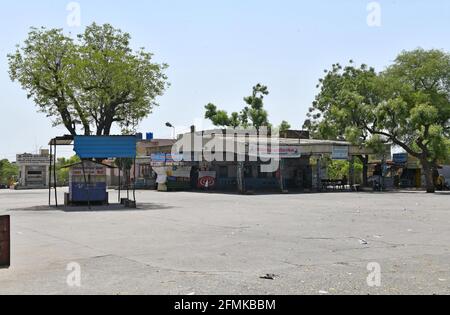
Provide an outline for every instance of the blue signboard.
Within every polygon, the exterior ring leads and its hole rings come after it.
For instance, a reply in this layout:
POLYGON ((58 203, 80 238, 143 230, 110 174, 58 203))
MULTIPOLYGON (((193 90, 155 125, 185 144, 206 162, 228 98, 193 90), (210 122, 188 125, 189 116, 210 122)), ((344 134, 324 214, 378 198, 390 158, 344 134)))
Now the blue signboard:
POLYGON ((167 154, 162 153, 158 154, 153 154, 151 155, 151 159, 152 163, 167 163, 171 164, 180 162, 184 161, 184 156, 180 154, 175 155, 171 154, 167 154))
POLYGON ((166 154, 152 154, 151 157, 151 161, 154 163, 165 163, 166 161, 166 154))
POLYGON ((393 160, 395 164, 401 164, 401 165, 409 163, 408 162, 408 154, 406 153, 400 153, 398 154, 394 154, 393 156, 393 160))
POLYGON ((134 136, 75 136, 74 150, 81 159, 87 159, 128 158, 136 158, 136 144, 137 138, 134 136))

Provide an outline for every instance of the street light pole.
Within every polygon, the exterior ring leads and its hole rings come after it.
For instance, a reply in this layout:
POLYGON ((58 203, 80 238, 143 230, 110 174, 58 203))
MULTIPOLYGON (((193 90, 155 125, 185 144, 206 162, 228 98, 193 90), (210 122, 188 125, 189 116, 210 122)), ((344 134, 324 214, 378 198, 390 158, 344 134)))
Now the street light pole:
POLYGON ((173 128, 173 139, 176 139, 176 128, 169 122, 167 122, 166 125, 168 128, 173 128))

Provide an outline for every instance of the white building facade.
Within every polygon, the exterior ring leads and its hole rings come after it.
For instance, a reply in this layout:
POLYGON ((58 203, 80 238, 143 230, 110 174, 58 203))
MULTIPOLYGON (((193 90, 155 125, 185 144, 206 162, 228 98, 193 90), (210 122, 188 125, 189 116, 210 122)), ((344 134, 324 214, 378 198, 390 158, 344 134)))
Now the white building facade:
POLYGON ((41 189, 48 188, 49 179, 50 175, 50 155, 48 150, 41 150, 39 155, 33 154, 21 154, 16 156, 16 162, 20 170, 19 179, 17 189, 41 189))

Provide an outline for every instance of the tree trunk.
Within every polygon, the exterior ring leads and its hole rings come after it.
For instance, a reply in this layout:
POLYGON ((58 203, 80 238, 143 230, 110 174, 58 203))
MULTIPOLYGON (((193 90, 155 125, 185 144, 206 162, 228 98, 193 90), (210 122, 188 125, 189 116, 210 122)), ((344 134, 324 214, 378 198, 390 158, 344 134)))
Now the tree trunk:
POLYGON ((369 156, 364 156, 363 159, 363 185, 364 187, 368 187, 368 177, 369 167, 368 162, 369 164, 369 156))
POLYGON ((369 185, 368 176, 369 166, 368 168, 368 163, 363 163, 363 187, 368 187, 369 185))
POLYGON ((422 161, 422 164, 424 173, 426 180, 426 185, 427 193, 435 193, 436 191, 436 189, 434 181, 433 167, 432 166, 428 161, 422 161))
POLYGON ((368 187, 368 177, 369 165, 368 167, 369 160, 369 156, 367 155, 363 155, 365 156, 359 156, 359 158, 363 165, 363 169, 362 173, 363 179, 363 187, 368 187))
POLYGON ((63 124, 70 133, 71 135, 75 136, 77 135, 76 128, 73 123, 72 117, 71 116, 69 112, 66 108, 62 108, 61 105, 59 105, 57 104, 58 111, 60 115, 63 124))
POLYGON ((105 126, 103 135, 105 136, 109 136, 111 132, 112 124, 113 123, 107 123, 106 128, 105 126))
POLYGON ((72 124, 67 122, 64 122, 64 125, 68 131, 69 131, 72 136, 76 136, 77 134, 76 130, 74 129, 72 124))

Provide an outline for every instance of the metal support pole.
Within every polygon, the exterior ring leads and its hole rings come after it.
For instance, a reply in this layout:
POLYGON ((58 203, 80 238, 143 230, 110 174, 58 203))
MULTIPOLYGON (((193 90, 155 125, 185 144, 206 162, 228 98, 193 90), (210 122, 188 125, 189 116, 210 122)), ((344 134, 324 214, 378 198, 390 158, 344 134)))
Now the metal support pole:
POLYGON ((87 194, 88 204, 88 208, 90 211, 91 207, 90 200, 90 195, 89 184, 86 176, 84 160, 82 160, 82 166, 83 174, 85 185, 86 190, 87 194))
POLYGON ((130 169, 126 171, 126 175, 127 175, 126 177, 127 183, 126 187, 127 185, 127 200, 131 199, 130 198, 130 192, 129 190, 130 186, 129 188, 130 184, 130 177, 131 169, 130 169))
POLYGON ((136 173, 136 158, 134 158, 134 176, 133 191, 133 197, 135 203, 136 201, 136 176, 137 178, 136 173))
POLYGON ((51 186, 52 172, 52 168, 53 150, 52 143, 50 143, 50 164, 48 172, 48 198, 49 208, 51 205, 51 192, 52 184, 51 186))
POLYGON ((118 198, 119 205, 121 202, 121 169, 120 167, 118 168, 119 172, 119 180, 118 178, 119 182, 118 198))
POLYGON ((54 169, 54 175, 53 173, 54 178, 54 182, 55 196, 55 201, 56 207, 58 207, 58 203, 57 188, 57 175, 56 171, 57 171, 56 165, 57 161, 57 148, 56 141, 54 141, 54 161, 53 165, 54 169))

